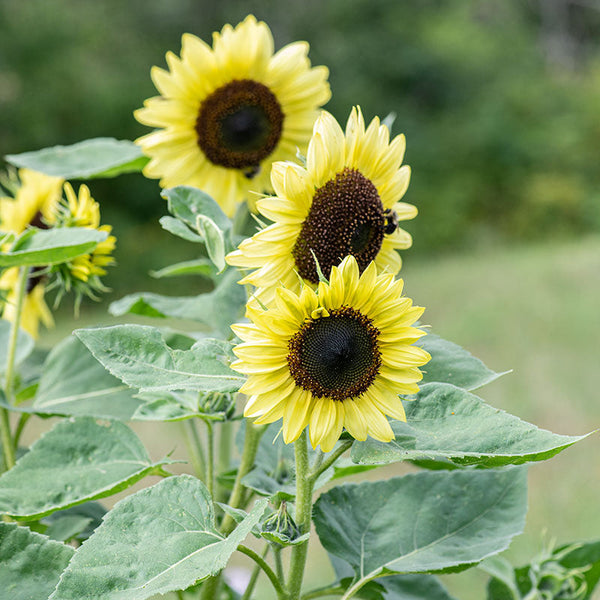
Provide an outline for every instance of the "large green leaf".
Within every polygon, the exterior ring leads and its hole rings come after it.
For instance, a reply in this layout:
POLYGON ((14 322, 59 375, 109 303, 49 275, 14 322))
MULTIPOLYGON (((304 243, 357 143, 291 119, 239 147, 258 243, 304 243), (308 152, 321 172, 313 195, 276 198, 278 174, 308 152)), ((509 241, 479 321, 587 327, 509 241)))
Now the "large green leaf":
POLYGON ((231 337, 230 325, 243 317, 246 300, 246 291, 236 282, 241 278, 236 269, 231 269, 218 279, 215 289, 209 293, 188 297, 172 297, 146 292, 132 294, 112 303, 109 309, 110 313, 116 316, 127 314, 135 314, 157 318, 176 318, 196 321, 204 324, 226 337, 231 337))
POLYGON ((527 507, 526 486, 526 470, 521 467, 510 467, 500 470, 477 470, 441 472, 423 472, 383 481, 339 486, 321 495, 314 506, 314 520, 321 543, 327 551, 349 563, 354 570, 357 588, 381 575, 397 573, 416 573, 449 571, 465 568, 505 549, 513 537, 522 531, 527 507))
POLYGON ((160 218, 159 221, 163 229, 176 236, 191 242, 199 243, 203 243, 204 240, 202 236, 190 229, 185 223, 178 219, 167 215, 160 218))
POLYGON ((108 372, 76 337, 71 336, 55 346, 46 360, 31 412, 75 416, 91 416, 124 420, 130 419, 142 402, 134 397, 134 391, 108 372))
MULTIPOLYGON (((33 350, 34 346, 34 342, 30 335, 19 328, 16 349, 14 360, 14 365, 17 366, 23 362, 30 354, 33 350)), ((13 324, 5 320, 0 319, 0 373, 5 373, 8 356, 8 350, 10 334, 13 324)))
POLYGON ((266 500, 258 501, 251 512, 229 537, 223 538, 215 528, 213 504, 206 488, 200 481, 190 476, 185 475, 166 479, 119 502, 107 515, 103 523, 80 548, 64 573, 51 600, 143 600, 154 595, 187 588, 224 568, 233 553, 258 522, 266 506, 266 500))
POLYGON ((353 444, 352 457, 355 462, 369 464, 384 464, 404 460, 445 459, 461 465, 475 464, 488 467, 516 464, 547 459, 587 436, 564 436, 540 429, 509 414, 485 404, 480 398, 460 388, 447 384, 425 384, 421 389, 415 400, 405 403, 407 423, 393 422, 392 426, 397 438, 388 444, 371 439, 353 444))
POLYGON ((200 259, 185 261, 170 265, 159 270, 150 272, 151 276, 158 279, 163 278, 185 275, 198 275, 211 278, 217 273, 211 261, 205 258, 200 258, 200 259))
POLYGON ((19 459, 14 467, 0 477, 0 512, 19 518, 39 518, 60 509, 64 509, 89 500, 105 497, 127 488, 147 475, 162 473, 161 465, 172 461, 151 462, 141 442, 128 427, 117 421, 100 423, 89 417, 82 417, 62 421, 33 444, 29 452, 19 459))
POLYGON ((17 240, 9 252, 0 252, 0 267, 6 268, 16 266, 47 266, 67 262, 81 255, 93 251, 97 244, 107 238, 107 232, 94 229, 71 227, 43 230, 29 229, 17 240))
POLYGON ((0 595, 8 600, 46 600, 54 590, 59 580, 61 574, 68 564, 74 552, 72 547, 52 540, 47 537, 31 531, 27 528, 13 523, 0 522, 0 595))
POLYGON ((74 332, 104 367, 116 377, 131 387, 144 391, 165 391, 181 389, 201 391, 226 392, 236 392, 245 380, 244 377, 232 371, 228 366, 233 358, 230 344, 224 341, 206 338, 195 343, 190 350, 172 350, 166 343, 158 329, 149 326, 133 325, 119 325, 110 327, 94 329, 81 329, 74 332))
POLYGON ((148 160, 142 153, 141 149, 130 141, 111 138, 94 138, 66 146, 58 146, 47 148, 41 150, 6 156, 6 161, 18 167, 24 167, 50 175, 61 177, 65 179, 84 179, 113 177, 123 173, 140 172, 148 160))
POLYGON ((423 373, 423 383, 436 382, 449 383, 467 390, 473 390, 493 381, 506 373, 498 373, 491 370, 480 360, 461 347, 434 334, 429 333, 414 344, 422 347, 430 353, 432 358, 422 369, 423 373))

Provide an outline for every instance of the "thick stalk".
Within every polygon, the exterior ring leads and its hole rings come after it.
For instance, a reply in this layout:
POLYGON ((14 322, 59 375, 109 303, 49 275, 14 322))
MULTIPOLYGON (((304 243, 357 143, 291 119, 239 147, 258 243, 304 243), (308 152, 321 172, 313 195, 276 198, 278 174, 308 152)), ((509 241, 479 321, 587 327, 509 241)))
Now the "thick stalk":
MULTIPOLYGON (((20 267, 19 271, 15 296, 15 313, 11 328, 7 353, 7 359, 5 372, 4 391, 7 402, 12 405, 14 401, 14 368, 19 328, 26 290, 28 267, 20 267)), ((5 407, 0 407, 0 434, 2 438, 2 444, 5 470, 11 469, 15 463, 15 453, 13 440, 10 427, 9 411, 5 407)))
POLYGON ((194 419, 186 419, 182 424, 186 444, 194 470, 198 478, 205 482, 206 475, 204 466, 206 462, 201 440, 198 434, 194 419))
MULTIPOLYGON (((310 532, 312 512, 312 497, 314 481, 309 475, 309 466, 306 428, 295 443, 296 481, 296 522, 302 534, 310 532)), ((290 600, 299 600, 301 592, 302 585, 308 550, 308 540, 300 544, 293 546, 292 551, 288 584, 290 600)))
MULTIPOLYGON (((234 508, 241 508, 244 495, 244 487, 242 483, 243 478, 253 467, 260 440, 266 428, 265 426, 256 426, 246 420, 246 429, 244 443, 241 460, 230 498, 228 504, 234 508)), ((228 514, 226 514, 221 525, 221 532, 227 536, 235 527, 235 520, 228 514)))

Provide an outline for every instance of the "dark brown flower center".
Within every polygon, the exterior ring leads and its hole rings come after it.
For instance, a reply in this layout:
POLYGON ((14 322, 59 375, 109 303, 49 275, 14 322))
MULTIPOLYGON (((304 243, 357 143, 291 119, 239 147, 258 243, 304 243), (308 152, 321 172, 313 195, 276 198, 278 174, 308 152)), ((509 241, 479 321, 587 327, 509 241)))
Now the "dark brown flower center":
POLYGON ((381 355, 378 345, 379 331, 368 317, 350 307, 344 306, 330 311, 330 316, 307 320, 289 342, 288 363, 291 375, 298 386, 311 392, 316 397, 328 397, 338 401, 360 396, 372 385, 381 365, 381 355))
POLYGON ((244 170, 247 176, 251 178, 258 174, 260 162, 270 155, 277 145, 281 136, 284 116, 277 98, 265 85, 252 80, 233 80, 210 94, 201 104, 196 124, 198 145, 212 163, 228 168, 244 170))
POLYGON ((353 255, 356 259, 361 272, 375 259, 381 247, 386 223, 383 206, 376 188, 372 182, 355 169, 346 168, 315 192, 309 213, 303 224, 292 252, 298 272, 304 278, 315 284, 319 281, 315 256, 324 275, 328 277, 332 267, 338 265, 347 255, 353 255))

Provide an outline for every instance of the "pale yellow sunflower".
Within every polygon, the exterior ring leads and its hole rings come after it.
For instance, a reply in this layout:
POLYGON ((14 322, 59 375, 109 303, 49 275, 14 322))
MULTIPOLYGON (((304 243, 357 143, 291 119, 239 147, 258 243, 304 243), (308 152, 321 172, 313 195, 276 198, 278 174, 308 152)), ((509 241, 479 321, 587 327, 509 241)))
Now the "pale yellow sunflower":
MULTIPOLYGON (((63 182, 62 178, 52 177, 27 169, 20 169, 18 173, 20 182, 14 198, 0 197, 0 229, 19 235, 29 227, 48 228, 56 223, 56 212, 60 202, 63 182)), ((38 336, 40 321, 48 328, 53 324, 52 315, 44 299, 46 278, 32 270, 27 281, 26 296, 24 300, 20 326, 34 337, 38 336)), ((13 321, 15 317, 15 292, 18 276, 18 268, 8 268, 0 275, 0 290, 5 299, 0 313, 3 319, 13 321)))
MULTIPOLYGON (((85 185, 81 185, 77 196, 71 185, 68 182, 63 186, 67 201, 65 205, 61 206, 57 219, 62 226, 91 228, 111 234, 112 227, 108 225, 100 225, 100 213, 99 204, 92 198, 89 188, 85 185)), ((105 240, 97 244, 93 252, 77 257, 68 263, 68 268, 72 276, 86 283, 92 278, 106 274, 105 267, 115 264, 112 256, 116 243, 116 238, 110 234, 105 240)))
POLYGON ((304 167, 291 162, 277 162, 272 166, 271 178, 276 197, 258 199, 257 210, 274 223, 242 242, 238 250, 226 256, 229 264, 255 270, 239 282, 257 287, 256 295, 265 303, 272 300, 276 286, 281 285, 298 292, 303 282, 316 286, 319 280, 319 266, 325 276, 348 255, 354 255, 361 273, 373 260, 379 270, 394 274, 400 270, 402 262, 397 250, 411 247, 412 237, 397 225, 401 221, 414 218, 418 212, 414 206, 400 201, 408 188, 411 167, 401 166, 405 149, 405 137, 399 134, 390 142, 389 129, 375 118, 366 129, 360 107, 352 110, 344 133, 335 119, 323 110, 315 124, 304 167))
POLYGON ((347 256, 339 266, 331 268, 330 283, 319 282, 316 293, 310 286, 304 285, 299 294, 285 288, 277 288, 274 304, 267 310, 249 307, 250 324, 233 324, 232 329, 243 342, 233 349, 238 358, 231 367, 249 377, 240 390, 250 396, 243 415, 256 419, 255 423, 270 423, 282 419, 283 438, 286 444, 296 440, 308 424, 312 447, 319 445, 326 452, 333 448, 344 428, 357 440, 365 440, 368 435, 380 441, 392 441, 394 435, 386 416, 405 421, 405 413, 398 394, 415 394, 422 376, 420 368, 431 359, 426 351, 412 344, 426 333, 412 326, 425 309, 413 306, 410 299, 402 296, 403 282, 389 273, 378 274, 373 261, 359 274, 359 265, 353 256, 347 256))
POLYGON ((305 149, 318 109, 330 99, 327 68, 322 66, 312 68, 308 56, 309 45, 304 41, 289 44, 274 54, 272 35, 267 25, 251 15, 234 28, 230 25, 213 34, 213 48, 191 34, 183 34, 181 58, 170 52, 166 55, 168 70, 153 67, 151 77, 161 96, 146 100, 143 108, 133 113, 139 122, 159 129, 135 141, 150 159, 143 172, 149 178, 160 178, 161 187, 189 185, 203 189, 214 198, 229 216, 233 214, 239 201, 252 198, 249 192, 263 192, 270 189, 269 176, 272 161, 291 159, 299 149, 305 149))

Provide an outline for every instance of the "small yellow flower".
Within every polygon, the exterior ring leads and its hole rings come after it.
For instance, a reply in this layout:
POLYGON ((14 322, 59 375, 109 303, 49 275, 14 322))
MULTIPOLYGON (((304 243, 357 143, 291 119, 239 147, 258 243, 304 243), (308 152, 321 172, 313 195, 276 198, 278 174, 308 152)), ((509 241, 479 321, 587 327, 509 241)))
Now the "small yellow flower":
MULTIPOLYGON (((20 183, 14 198, 0 197, 0 229, 18 235, 22 233, 30 226, 45 228, 55 225, 58 206, 60 202, 63 179, 21 168, 18 172, 20 183)), ((27 282, 27 288, 21 316, 21 327, 34 337, 38 336, 40 320, 47 328, 53 325, 52 315, 44 299, 46 278, 32 271, 27 282)), ((18 268, 9 268, 0 275, 0 290, 5 297, 5 302, 0 311, 2 318, 11 321, 15 319, 15 289, 18 277, 18 268)))
POLYGON ((166 56, 169 71, 154 67, 150 76, 162 96, 148 99, 134 114, 138 122, 160 129, 136 140, 150 160, 143 173, 149 178, 160 178, 161 187, 189 185, 203 189, 215 199, 230 217, 243 199, 253 200, 251 193, 269 190, 269 173, 273 161, 294 158, 298 148, 305 149, 319 107, 330 99, 327 67, 312 67, 307 56, 310 47, 305 41, 289 44, 274 54, 272 33, 266 24, 250 15, 234 28, 227 24, 220 33, 214 32, 212 48, 192 34, 183 34, 181 58, 169 51, 166 56))
POLYGON ((271 177, 276 196, 257 201, 258 211, 274 223, 240 244, 239 249, 226 257, 229 264, 254 270, 239 283, 255 285, 257 297, 267 304, 273 299, 276 287, 281 285, 298 292, 303 282, 315 286, 319 280, 319 266, 325 276, 348 255, 354 255, 361 273, 373 260, 379 270, 395 274, 401 269, 401 258, 396 250, 411 247, 412 237, 397 225, 401 221, 414 218, 418 212, 414 206, 400 201, 408 188, 411 168, 402 165, 405 147, 404 135, 399 135, 390 142, 388 129, 375 118, 366 129, 359 107, 352 110, 344 133, 334 118, 324 110, 315 124, 304 167, 290 162, 276 162, 272 168, 271 177))
MULTIPOLYGON (((70 183, 66 182, 64 186, 64 190, 67 201, 66 205, 62 207, 58 219, 61 225, 65 226, 91 228, 110 233, 113 229, 107 225, 100 226, 100 212, 98 203, 91 196, 89 188, 85 185, 80 186, 77 196, 70 183)), ((105 241, 99 242, 92 253, 80 256, 68 263, 69 271, 73 277, 87 283, 91 277, 105 275, 106 271, 104 267, 115 264, 112 256, 116 243, 116 238, 110 234, 105 241)))
POLYGON ((267 311, 250 306, 247 313, 252 323, 232 325, 233 331, 244 341, 233 349, 238 358, 231 367, 250 376, 240 391, 250 395, 243 415, 256 419, 255 423, 270 423, 282 419, 283 438, 286 443, 294 442, 308 424, 312 447, 320 444, 323 451, 331 451, 345 428, 356 440, 365 440, 368 435, 386 443, 395 437, 385 415, 405 421, 406 417, 398 394, 415 394, 422 376, 420 368, 431 359, 424 349, 411 345, 426 333, 412 326, 425 309, 413 306, 410 299, 402 296, 403 282, 389 273, 378 274, 372 261, 360 275, 357 260, 348 255, 339 266, 331 268, 330 283, 320 282, 316 291, 305 285, 298 294, 285 288, 277 288, 274 304, 267 311))

